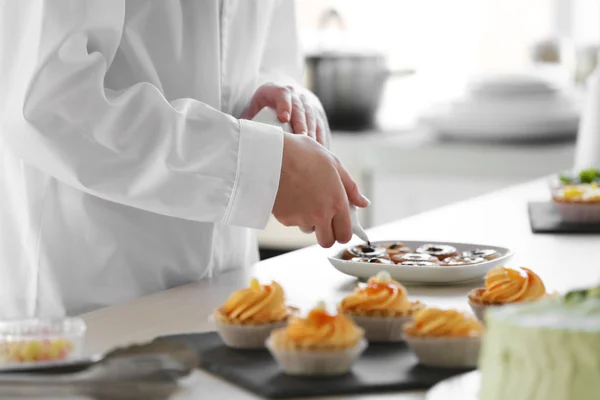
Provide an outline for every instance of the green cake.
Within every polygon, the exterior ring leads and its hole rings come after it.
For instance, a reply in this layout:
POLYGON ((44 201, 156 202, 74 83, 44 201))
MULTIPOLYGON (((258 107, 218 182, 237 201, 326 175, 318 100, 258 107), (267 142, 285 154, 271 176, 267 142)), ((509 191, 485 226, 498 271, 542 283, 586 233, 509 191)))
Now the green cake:
POLYGON ((479 400, 600 400, 600 287, 592 289, 571 292, 564 297, 549 299, 526 304, 505 306, 488 311, 486 318, 487 330, 484 338, 480 361, 482 376, 479 400))

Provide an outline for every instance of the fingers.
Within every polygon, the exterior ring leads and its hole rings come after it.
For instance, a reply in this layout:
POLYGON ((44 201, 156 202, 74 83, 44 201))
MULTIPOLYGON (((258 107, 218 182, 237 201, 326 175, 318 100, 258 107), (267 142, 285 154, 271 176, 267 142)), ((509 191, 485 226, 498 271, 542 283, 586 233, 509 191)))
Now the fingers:
POLYGON ((331 220, 329 224, 324 224, 316 226, 315 229, 317 240, 321 247, 328 248, 332 247, 335 242, 335 239, 331 223, 331 220))
POLYGON ((320 128, 322 144, 327 148, 329 148, 331 137, 331 132, 326 114, 322 108, 318 108, 318 112, 319 124, 320 128))
POLYGON ((291 89, 285 87, 281 87, 276 91, 278 92, 275 98, 275 106, 278 117, 281 122, 285 123, 290 122, 292 111, 292 98, 293 94, 291 89))
POLYGON ((326 122, 320 112, 320 108, 315 106, 311 101, 311 97, 300 91, 296 91, 293 86, 284 87, 273 84, 265 84, 258 89, 250 103, 248 109, 242 114, 242 118, 251 119, 264 107, 271 107, 275 109, 279 120, 284 123, 290 123, 294 133, 307 135, 321 144, 325 146, 327 140, 326 133, 326 122))
POLYGON ((370 201, 360 192, 356 183, 342 165, 338 163, 338 171, 350 203, 356 206, 364 208, 370 205, 370 201))
POLYGON ((306 110, 304 105, 299 95, 293 93, 292 98, 292 109, 291 124, 293 132, 297 134, 307 134, 308 132, 306 117, 306 110))
POLYGON ((256 100, 253 99, 248 107, 242 114, 240 118, 245 119, 251 120, 260 110, 260 103, 256 100))
POLYGON ((316 121, 317 121, 316 132, 316 138, 317 142, 327 148, 328 146, 327 139, 328 132, 326 123, 321 116, 317 116, 316 121))
POLYGON ((292 96, 293 90, 289 87, 285 87, 272 84, 265 84, 258 89, 254 95, 247 109, 242 113, 241 118, 248 119, 252 119, 263 107, 270 107, 276 110, 276 112, 280 121, 286 123, 290 121, 292 110, 292 96))
POLYGON ((351 223, 350 212, 349 207, 347 202, 345 202, 345 206, 337 213, 333 219, 332 223, 333 231, 336 240, 341 243, 345 243, 349 242, 352 237, 352 228, 351 223))
MULTIPOLYGON (((350 241, 352 237, 352 226, 348 201, 342 197, 341 203, 332 220, 327 223, 327 219, 318 225, 317 225, 315 230, 318 242, 322 247, 327 248, 331 247, 336 241, 340 243, 346 243, 350 241)), ((344 196, 341 192, 340 196, 344 196)))
POLYGON ((303 95, 300 95, 300 99, 304 105, 305 113, 305 117, 307 129, 307 133, 309 137, 314 138, 312 139, 317 140, 317 136, 316 132, 317 128, 317 113, 314 107, 309 103, 307 98, 303 95))
POLYGON ((314 232, 315 231, 315 227, 314 226, 310 227, 304 227, 300 226, 299 228, 301 232, 305 233, 306 234, 310 234, 314 232))

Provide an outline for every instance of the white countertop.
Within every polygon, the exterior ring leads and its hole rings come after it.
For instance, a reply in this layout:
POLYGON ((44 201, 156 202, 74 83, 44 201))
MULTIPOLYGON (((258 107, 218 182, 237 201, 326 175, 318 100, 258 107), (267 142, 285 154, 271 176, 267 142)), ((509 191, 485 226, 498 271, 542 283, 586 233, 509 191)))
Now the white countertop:
MULTIPOLYGON (((333 304, 352 290, 356 280, 333 269, 325 257, 334 250, 311 247, 261 262, 249 270, 232 271, 207 280, 148 296, 120 305, 96 311, 83 316, 88 326, 86 352, 91 353, 129 342, 148 340, 161 335, 211 330, 212 326, 208 319, 209 314, 226 299, 231 292, 247 285, 251 275, 264 280, 275 279, 283 285, 290 303, 305 309, 314 305, 317 300, 324 300, 333 304)), ((600 235, 532 235, 527 215, 527 201, 547 198, 546 182, 540 180, 372 229, 369 236, 374 240, 393 239, 469 242, 509 247, 517 252, 511 266, 529 266, 540 275, 550 291, 563 291, 600 281, 600 271, 588 251, 600 246, 600 235)), ((254 395, 199 370, 186 383, 186 388, 176 399, 202 398, 201 391, 211 390, 211 398, 242 399, 256 399, 254 395)), ((445 307, 454 307, 467 310, 466 292, 473 286, 433 287, 408 287, 409 295, 430 305, 445 307)), ((422 392, 369 396, 352 396, 354 400, 377 399, 424 399, 422 392)))

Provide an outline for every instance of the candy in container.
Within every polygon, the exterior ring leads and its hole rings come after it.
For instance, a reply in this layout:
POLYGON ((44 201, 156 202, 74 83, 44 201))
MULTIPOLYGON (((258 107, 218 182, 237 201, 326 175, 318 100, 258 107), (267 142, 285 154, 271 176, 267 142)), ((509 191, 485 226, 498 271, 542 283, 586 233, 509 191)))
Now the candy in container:
POLYGON ((65 318, 61 319, 31 319, 0 321, 0 364, 14 364, 64 361, 81 357, 84 336, 86 328, 84 321, 79 318, 65 318))

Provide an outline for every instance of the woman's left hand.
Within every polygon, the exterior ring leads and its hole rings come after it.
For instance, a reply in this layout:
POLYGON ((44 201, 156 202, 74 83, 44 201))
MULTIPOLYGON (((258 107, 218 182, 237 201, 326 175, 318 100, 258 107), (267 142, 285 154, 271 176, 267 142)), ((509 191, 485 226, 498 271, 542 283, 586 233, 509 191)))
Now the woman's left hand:
POLYGON ((309 91, 303 88, 296 88, 292 86, 283 86, 270 83, 260 86, 254 94, 248 107, 241 117, 245 119, 252 119, 263 107, 270 107, 276 110, 279 120, 283 123, 290 123, 294 133, 307 135, 315 140, 323 146, 328 147, 329 137, 329 128, 323 108, 316 96, 309 91))

